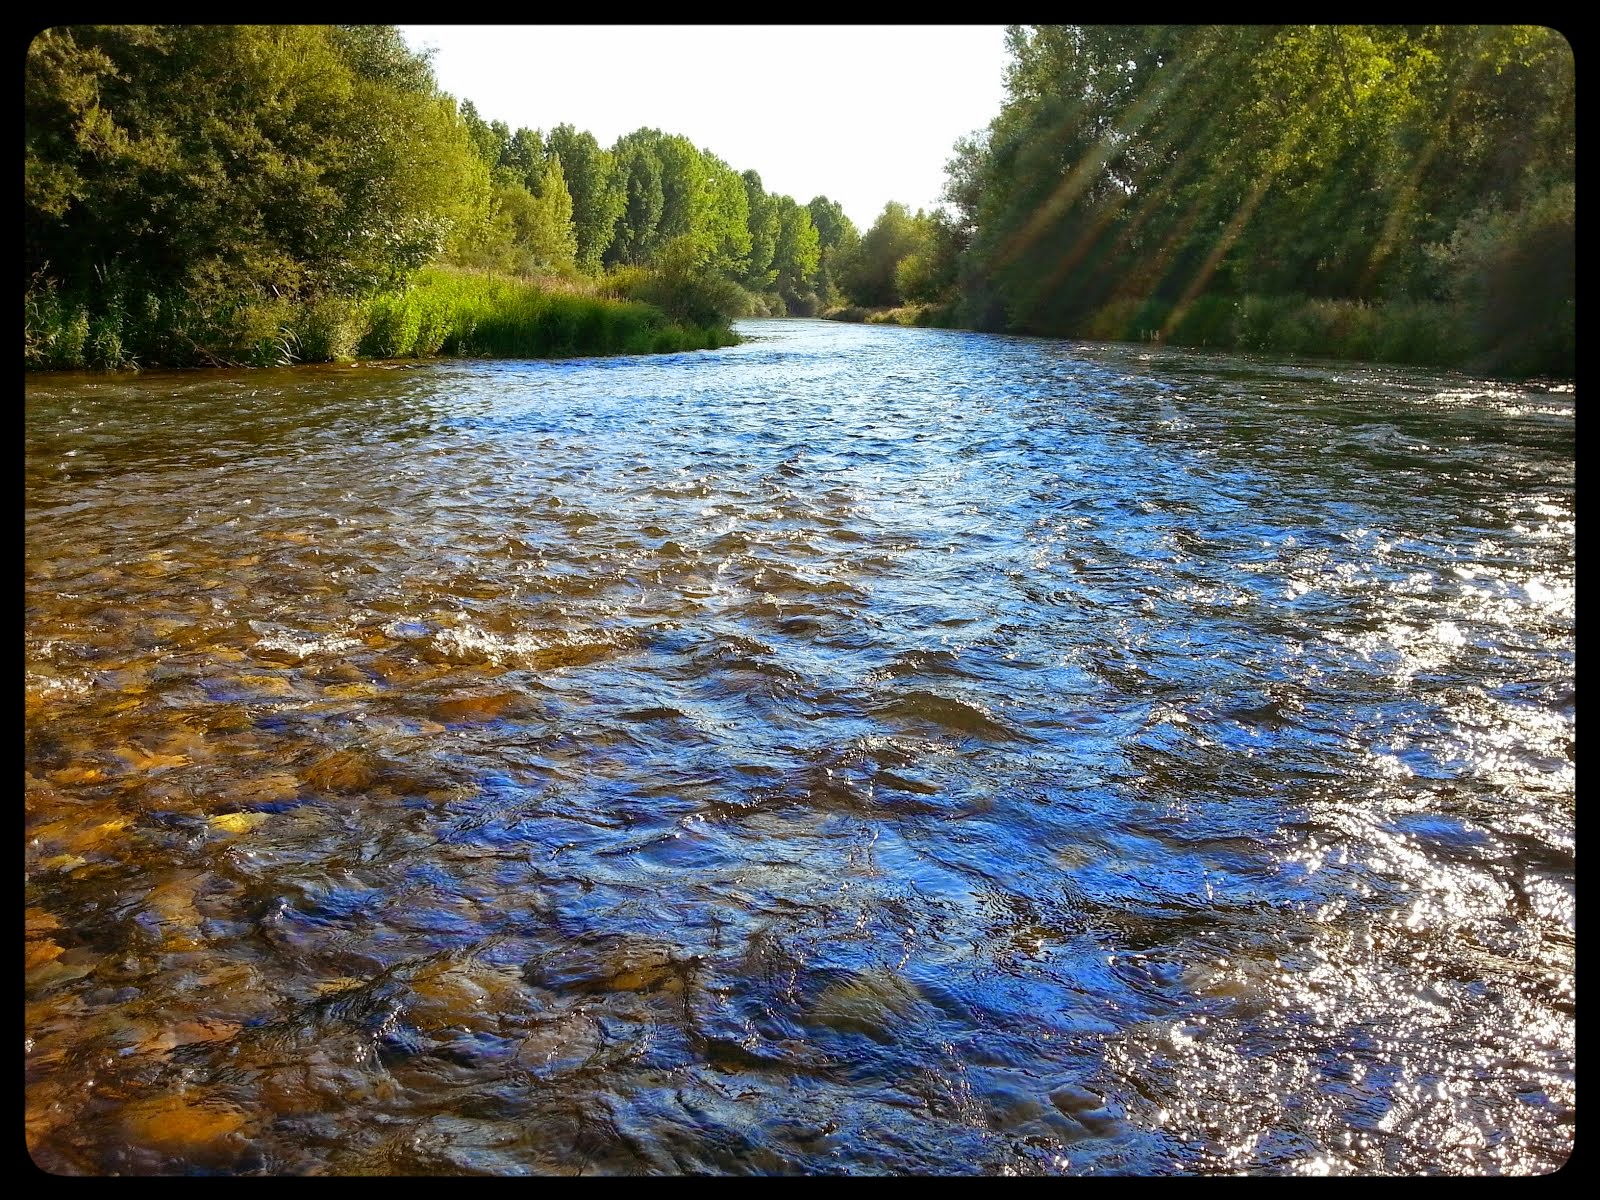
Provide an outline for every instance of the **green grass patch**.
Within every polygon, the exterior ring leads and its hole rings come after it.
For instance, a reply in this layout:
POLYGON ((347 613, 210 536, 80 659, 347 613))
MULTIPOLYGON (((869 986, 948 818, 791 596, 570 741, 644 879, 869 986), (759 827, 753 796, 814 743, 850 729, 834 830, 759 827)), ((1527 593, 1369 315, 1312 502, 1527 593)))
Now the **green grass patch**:
POLYGON ((725 319, 700 323, 672 321, 655 305, 575 290, 552 290, 510 277, 440 269, 425 270, 405 292, 376 298, 368 303, 368 329, 360 343, 362 354, 373 357, 421 357, 435 354, 493 358, 560 358, 599 355, 658 353, 729 346, 737 341, 725 319))
POLYGON ((1177 308, 1156 301, 1122 298, 1111 301, 1091 315, 1078 333, 1094 341, 1160 341, 1177 345, 1302 356, 1317 356, 1440 367, 1461 365, 1472 357, 1471 332, 1464 312, 1444 302, 1397 300, 1382 303, 1289 296, 1248 295, 1240 297, 1205 295, 1177 308))
MULTIPOLYGON (((64 296, 47 281, 25 292, 25 365, 27 369, 123 369, 141 366, 269 366, 368 359, 422 358, 440 355, 493 358, 550 358, 682 352, 737 344, 728 319, 705 307, 701 294, 673 296, 695 319, 673 317, 655 303, 601 294, 596 284, 544 280, 540 282, 456 269, 426 269, 405 287, 363 299, 329 296, 299 301, 271 294, 203 299, 187 293, 127 293, 112 290, 93 297, 64 296)), ((643 279, 640 290, 650 291, 652 280, 643 279)))

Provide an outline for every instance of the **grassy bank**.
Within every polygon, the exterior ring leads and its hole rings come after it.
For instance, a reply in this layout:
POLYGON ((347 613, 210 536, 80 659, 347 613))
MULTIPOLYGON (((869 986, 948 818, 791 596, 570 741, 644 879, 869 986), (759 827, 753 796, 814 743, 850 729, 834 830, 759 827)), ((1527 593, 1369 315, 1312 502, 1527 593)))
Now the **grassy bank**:
POLYGON ((961 328, 951 304, 914 303, 895 307, 868 307, 849 305, 825 310, 818 315, 824 319, 853 323, 888 324, 912 327, 961 328))
POLYGON ((1571 376, 1575 362, 1575 337, 1570 313, 1545 327, 1523 325, 1513 329, 1497 328, 1465 305, 1434 301, 1399 300, 1377 303, 1294 296, 1247 296, 1236 298, 1205 296, 1182 308, 1152 301, 1117 301, 1096 312, 1080 335, 1094 340, 1159 341, 1176 345, 1292 355, 1319 356, 1465 370, 1515 377, 1543 374, 1571 376))
POLYGON ((535 281, 443 268, 423 270, 407 287, 361 299, 326 297, 306 302, 273 295, 210 298, 182 293, 138 293, 110 290, 93 297, 66 297, 47 285, 30 289, 25 298, 25 366, 29 369, 124 369, 145 366, 270 366, 351 360, 445 356, 504 358, 557 358, 602 355, 664 353, 731 345, 737 341, 727 320, 710 311, 676 318, 658 305, 606 293, 603 285, 557 280, 535 281))
MULTIPOLYGON (((1336 358, 1466 370, 1512 377, 1547 375, 1571 378, 1575 365, 1575 335, 1570 313, 1546 327, 1494 327, 1461 305, 1426 301, 1395 301, 1374 304, 1296 296, 1250 296, 1240 298, 1204 296, 1183 307, 1156 301, 1118 300, 1096 311, 1082 327, 1068 332, 1023 328, 1012 331, 1035 336, 1063 336, 1095 341, 1158 342, 1189 347, 1336 358)), ((890 308, 838 307, 821 313, 825 319, 849 322, 944 328, 971 328, 956 305, 913 304, 890 308)))

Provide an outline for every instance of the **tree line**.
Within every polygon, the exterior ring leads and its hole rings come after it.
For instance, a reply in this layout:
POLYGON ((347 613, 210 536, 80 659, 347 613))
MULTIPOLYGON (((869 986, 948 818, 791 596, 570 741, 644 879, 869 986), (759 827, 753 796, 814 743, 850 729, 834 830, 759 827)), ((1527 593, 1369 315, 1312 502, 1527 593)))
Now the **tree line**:
POLYGON ((930 277, 948 323, 1034 334, 1152 338, 1254 349, 1304 350, 1571 376, 1574 352, 1574 65, 1571 47, 1556 30, 1532 26, 1358 25, 1166 26, 1013 26, 1003 109, 986 129, 956 144, 930 277))
POLYGON ((681 136, 641 127, 607 147, 572 125, 512 129, 439 90, 428 60, 389 26, 111 26, 50 28, 30 44, 25 75, 25 280, 30 364, 207 361, 284 341, 298 317, 405 289, 426 263, 557 281, 655 305, 680 322, 708 327, 731 316, 897 308, 923 322, 1054 336, 1130 338, 1571 375, 1575 348, 1574 72, 1571 49, 1558 32, 1533 26, 1040 26, 1011 28, 1005 104, 987 128, 956 143, 942 207, 915 213, 892 201, 864 232, 823 194, 802 205, 681 136))
POLYGON ((811 314, 843 304, 884 305, 937 298, 941 281, 935 280, 938 217, 891 202, 864 236, 836 202, 821 194, 802 205, 788 195, 767 193, 756 170, 740 171, 681 136, 641 127, 604 149, 591 134, 564 123, 547 132, 483 119, 469 100, 459 107, 473 145, 493 183, 486 217, 447 256, 452 262, 507 271, 601 273, 690 264, 744 290, 722 295, 737 314, 811 314))
POLYGON ((728 316, 818 312, 858 294, 878 296, 884 270, 838 203, 821 194, 806 203, 766 190, 757 171, 740 171, 682 136, 642 127, 606 146, 570 124, 514 130, 439 90, 427 54, 411 50, 393 26, 93 26, 52 27, 30 44, 25 71, 25 274, 28 360, 32 366, 275 360, 282 345, 339 342, 327 329, 364 304, 346 341, 393 347, 371 324, 394 307, 373 299, 406 288, 426 264, 522 276, 656 304, 676 320, 725 326, 728 316))

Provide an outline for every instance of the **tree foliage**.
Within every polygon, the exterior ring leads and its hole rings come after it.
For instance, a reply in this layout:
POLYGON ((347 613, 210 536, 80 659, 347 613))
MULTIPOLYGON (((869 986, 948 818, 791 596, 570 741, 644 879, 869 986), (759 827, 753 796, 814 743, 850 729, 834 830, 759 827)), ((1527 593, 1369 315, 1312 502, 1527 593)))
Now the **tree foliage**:
POLYGON ((750 239, 745 279, 750 288, 764 293, 776 283, 776 272, 773 266, 779 231, 779 219, 776 198, 764 192, 760 175, 753 170, 746 170, 742 177, 747 199, 747 227, 750 239))
POLYGON ((489 178, 450 99, 437 91, 425 59, 411 53, 391 28, 303 26, 81 26, 47 29, 29 48, 25 72, 25 271, 69 288, 121 286, 151 289, 264 289, 309 293, 378 285, 438 256, 456 233, 483 219, 489 204, 489 178))
POLYGON ((603 256, 610 247, 625 201, 625 195, 615 155, 601 148, 591 133, 577 130, 568 123, 552 128, 544 141, 547 153, 560 158, 573 206, 573 218, 577 247, 577 262, 580 269, 591 274, 600 269, 603 256))
POLYGON ((813 282, 820 259, 820 241, 808 209, 787 196, 778 196, 776 200, 778 227, 773 263, 777 290, 790 310, 805 314, 814 313, 817 303, 813 282))
MULTIPOLYGON (((1573 180, 1574 78, 1571 47, 1553 30, 1523 26, 1127 26, 1018 26, 1009 32, 1008 100, 988 129, 959 143, 948 168, 949 228, 940 236, 957 261, 963 307, 972 322, 1040 333, 1078 333, 1110 306, 1146 306, 1174 329, 1196 305, 1256 294, 1333 300, 1480 303, 1464 278, 1548 280, 1550 301, 1526 319, 1570 325, 1570 272, 1552 268, 1573 227, 1558 198, 1573 180)), ((1508 345, 1529 342, 1502 332, 1493 336, 1508 345)))
POLYGON ((826 307, 838 304, 844 297, 838 281, 855 252, 860 239, 859 232, 838 203, 823 195, 817 195, 808 203, 807 209, 818 232, 819 259, 813 282, 819 304, 826 307))
POLYGON ((863 235, 847 269, 844 281, 845 291, 858 303, 877 306, 899 304, 909 298, 901 284, 914 281, 920 296, 925 289, 920 286, 929 275, 933 245, 933 222, 927 215, 920 211, 913 215, 903 204, 890 201, 870 229, 863 235))

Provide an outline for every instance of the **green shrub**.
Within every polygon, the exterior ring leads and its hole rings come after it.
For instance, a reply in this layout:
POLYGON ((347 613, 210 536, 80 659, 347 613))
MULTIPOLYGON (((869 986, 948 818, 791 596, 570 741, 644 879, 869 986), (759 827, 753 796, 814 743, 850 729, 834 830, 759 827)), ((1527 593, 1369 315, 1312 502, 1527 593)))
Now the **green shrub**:
POLYGON ((438 354, 450 333, 452 325, 452 316, 446 304, 436 299, 420 304, 417 331, 411 351, 416 357, 430 357, 438 354))
POLYGON ((122 337, 122 322, 120 312, 113 309, 90 318, 85 355, 88 365, 99 368, 113 370, 127 365, 122 337))
POLYGON ((77 369, 85 366, 85 347, 90 333, 90 322, 86 309, 63 300, 53 283, 46 283, 30 288, 25 294, 25 366, 30 369, 77 369))
POLYGON ((252 366, 287 366, 297 361, 297 345, 292 326, 296 315, 295 305, 284 297, 260 297, 239 306, 232 315, 233 334, 229 360, 252 366))
POLYGON ((1314 344, 1308 352, 1354 359, 1370 359, 1374 354, 1380 323, 1378 310, 1363 301, 1316 299, 1308 302, 1305 308, 1305 320, 1314 332, 1314 344))
POLYGON ((1137 340, 1137 316, 1142 306, 1138 300, 1131 298, 1121 298, 1107 303, 1091 315, 1082 336, 1095 340, 1115 341, 1126 340, 1137 340))
POLYGON ((1564 181, 1529 187, 1519 202, 1499 202, 1482 207, 1460 223, 1447 245, 1433 248, 1433 258, 1442 271, 1450 297, 1459 304, 1473 345, 1473 364, 1480 369, 1521 374, 1541 373, 1569 377, 1575 373, 1575 185, 1564 181))
POLYGON ((421 313, 415 298, 407 293, 378 296, 369 302, 366 315, 366 329, 359 343, 361 356, 375 358, 397 358, 407 356, 413 352, 421 326, 421 313))
POLYGON ((746 293, 737 283, 714 272, 691 269, 670 269, 649 273, 632 287, 629 297, 660 308, 671 320, 701 326, 724 322, 747 307, 746 293))
POLYGON ((1421 365, 1446 365, 1462 360, 1469 348, 1460 312, 1450 306, 1435 302, 1391 301, 1381 307, 1372 356, 1381 361, 1421 365))
POLYGON ((354 357, 362 333, 359 309, 355 302, 341 297, 328 296, 305 304, 299 310, 292 328, 298 343, 301 362, 346 362, 354 357))
POLYGON ((1233 347, 1248 351, 1264 351, 1271 348, 1272 327, 1276 314, 1276 304, 1264 297, 1249 295, 1239 298, 1235 303, 1231 326, 1233 347))

